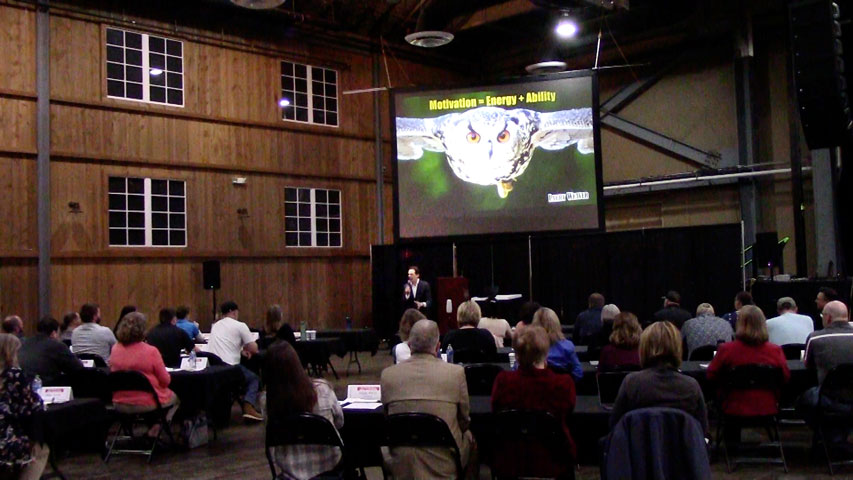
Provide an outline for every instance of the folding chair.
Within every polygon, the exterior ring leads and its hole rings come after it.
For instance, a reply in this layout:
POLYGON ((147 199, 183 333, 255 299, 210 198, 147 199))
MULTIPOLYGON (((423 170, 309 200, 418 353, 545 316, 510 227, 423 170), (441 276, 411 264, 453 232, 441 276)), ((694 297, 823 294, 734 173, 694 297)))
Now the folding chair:
POLYGON ((171 446, 175 444, 167 417, 167 413, 172 406, 162 406, 156 392, 150 382, 141 372, 133 371, 110 372, 108 379, 111 392, 134 391, 151 395, 156 405, 139 412, 123 411, 122 404, 113 404, 119 427, 110 442, 104 461, 106 464, 113 453, 126 453, 147 455, 147 462, 150 463, 160 437, 165 429, 171 446), (134 426, 140 423, 147 425, 149 420, 153 420, 162 427, 156 438, 141 437, 134 434, 134 426), (150 440, 150 446, 146 448, 122 448, 116 449, 116 442, 121 439, 126 442, 143 444, 150 440))
POLYGON ((826 435, 825 427, 830 426, 848 430, 853 428, 853 413, 835 411, 826 405, 834 403, 850 405, 853 410, 853 364, 847 363, 838 365, 828 372, 818 391, 818 400, 816 408, 816 415, 817 433, 823 446, 829 469, 830 475, 834 475, 834 466, 851 465, 853 460, 849 455, 849 448, 843 450, 848 454, 847 459, 833 461, 831 453, 833 449, 841 450, 842 445, 832 445, 826 435))
POLYGON ((795 344, 790 344, 782 345, 781 347, 787 360, 801 360, 805 345, 800 343, 795 344))
POLYGON ((107 364, 105 360, 100 356, 96 354, 90 353, 76 353, 75 355, 81 360, 93 360, 95 368, 106 368, 107 364))
POLYGON ((276 419, 267 423, 265 431, 265 454, 274 480, 281 478, 276 465, 274 455, 274 449, 279 446, 300 445, 321 445, 339 449, 341 453, 341 459, 333 469, 318 475, 324 478, 345 478, 346 473, 343 442, 336 428, 324 417, 310 413, 301 413, 280 419, 276 419))
POLYGON ((461 348, 457 350, 454 350, 453 363, 458 364, 481 363, 489 360, 484 352, 478 349, 461 348))
POLYGON ((495 364, 482 363, 480 364, 469 364, 464 366, 468 391, 468 395, 483 395, 487 396, 491 395, 494 382, 497 375, 503 371, 502 367, 495 364))
POLYGON ((568 439, 558 418, 548 412, 525 410, 506 410, 493 414, 494 440, 493 457, 489 463, 493 479, 530 477, 545 478, 574 479, 575 459, 569 455, 568 439))
MULTIPOLYGON (((460 479, 464 473, 461 461, 461 454, 458 446, 447 424, 439 417, 425 413, 400 413, 386 416, 386 435, 384 445, 392 449, 398 447, 431 448, 447 448, 453 457, 456 467, 457 475, 460 479)), ((383 473, 386 479, 390 477, 383 464, 383 473)))
POLYGON ((717 345, 704 345, 694 349, 689 355, 689 361, 708 361, 712 360, 717 349, 717 345))
POLYGON ((614 404, 620 387, 625 378, 632 370, 621 370, 617 371, 598 372, 596 376, 596 380, 598 392, 599 402, 602 407, 607 410, 611 410, 614 404))

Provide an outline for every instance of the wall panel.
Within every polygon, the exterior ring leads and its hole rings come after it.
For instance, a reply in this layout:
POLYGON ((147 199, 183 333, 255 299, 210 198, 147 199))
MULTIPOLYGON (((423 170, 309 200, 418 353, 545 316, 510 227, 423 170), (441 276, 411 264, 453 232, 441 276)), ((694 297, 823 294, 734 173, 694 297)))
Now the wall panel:
POLYGON ((2 225, 0 236, 0 251, 6 252, 11 255, 37 256, 38 249, 37 222, 36 162, 34 158, 27 156, 10 156, 0 155, 0 221, 2 225))
POLYGON ((0 315, 4 316, 12 314, 19 315, 24 320, 25 332, 32 335, 35 331, 35 325, 37 321, 38 309, 38 269, 36 259, 25 258, 3 258, 0 262, 0 315))
POLYGON ((0 89, 31 93, 35 93, 35 76, 36 72, 35 63, 35 12, 31 10, 0 5, 0 52, 15 52, 11 55, 3 55, 3 60, 0 64, 0 89))

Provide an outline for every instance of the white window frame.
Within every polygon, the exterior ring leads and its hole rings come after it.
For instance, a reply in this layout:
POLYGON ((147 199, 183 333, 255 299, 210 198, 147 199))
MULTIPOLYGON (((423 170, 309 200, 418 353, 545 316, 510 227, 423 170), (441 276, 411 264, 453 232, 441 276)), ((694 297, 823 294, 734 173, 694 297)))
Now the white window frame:
MULTIPOLYGON (((311 228, 311 245, 287 245, 285 238, 285 244, 286 248, 343 248, 343 203, 342 192, 340 189, 307 187, 285 186, 285 204, 287 204, 286 195, 286 189, 291 188, 297 190, 297 205, 298 203, 298 193, 300 189, 310 191, 310 214, 311 228), (327 234, 337 233, 341 239, 340 245, 317 245, 317 230, 316 226, 317 216, 316 210, 317 206, 316 195, 317 190, 323 190, 327 192, 335 191, 338 192, 338 197, 339 217, 336 219, 340 221, 339 230, 334 232, 327 230, 327 234)), ((329 220, 333 218, 327 214, 324 219, 329 220)), ((285 235, 288 233, 285 224, 285 235)), ((285 223, 287 219, 287 215, 285 212, 285 223)), ((300 218, 297 212, 297 222, 299 217, 300 218)))
MULTIPOLYGON (((291 122, 336 128, 340 128, 341 120, 340 83, 341 76, 338 70, 317 65, 313 65, 296 62, 288 60, 281 60, 280 64, 289 63, 294 66, 299 65, 306 67, 306 93, 308 101, 307 107, 308 115, 308 120, 304 121, 284 118, 283 112, 281 112, 282 121, 291 122), (337 106, 335 113, 338 121, 334 124, 326 123, 316 123, 314 120, 313 109, 313 73, 312 68, 319 68, 325 71, 328 70, 335 72, 335 76, 336 80, 335 85, 335 98, 337 106)), ((292 107, 296 108, 295 99, 289 99, 292 107)), ((302 93, 296 90, 294 85, 294 93, 302 93)), ((279 92, 283 94, 283 89, 279 87, 279 92)), ((292 78, 296 81, 295 72, 292 78)), ((324 105, 323 111, 328 113, 324 105)), ((327 98, 324 91, 323 96, 327 98)), ((285 75, 280 75, 280 78, 285 75)))
MULTIPOLYGON (((171 40, 181 44, 181 63, 182 67, 181 74, 181 104, 168 103, 168 86, 163 86, 166 90, 166 102, 154 101, 150 99, 150 93, 151 85, 150 81, 149 58, 150 53, 149 46, 149 34, 115 27, 106 27, 104 41, 104 46, 105 50, 109 45, 106 39, 106 30, 115 30, 142 35, 142 83, 143 99, 130 98, 123 96, 112 96, 107 93, 107 98, 160 105, 182 108, 185 107, 186 94, 185 89, 185 69, 184 54, 185 50, 184 41, 158 35, 152 35, 156 37, 162 38, 167 42, 171 40)), ((168 46, 163 56, 169 57, 168 46)), ((104 60, 105 64, 110 63, 105 54, 104 60)), ((105 82, 110 81, 109 77, 105 74, 105 82)), ((168 71, 164 69, 162 75, 167 75, 168 71)), ((127 46, 123 44, 122 48, 126 50, 127 46)), ((124 61, 122 65, 128 65, 124 61)))
MULTIPOLYGON (((114 245, 109 243, 109 231, 111 228, 109 224, 109 213, 128 213, 127 207, 123 210, 113 210, 108 208, 108 215, 107 224, 108 236, 107 243, 110 248, 186 248, 188 243, 187 189, 185 180, 179 179, 165 179, 157 178, 152 180, 160 180, 168 182, 176 181, 184 184, 183 193, 183 198, 176 195, 168 194, 166 199, 173 197, 184 199, 184 209, 183 213, 184 217, 184 245, 153 245, 153 230, 155 230, 152 223, 152 206, 151 177, 109 175, 108 177, 122 178, 126 181, 130 178, 142 178, 144 186, 143 190, 145 243, 144 245, 114 245)), ((111 193, 118 194, 115 192, 111 192, 107 189, 108 200, 111 193)), ((165 231, 179 230, 168 227, 165 231)), ((130 194, 126 191, 122 194, 126 197, 130 194)), ((125 231, 128 228, 126 220, 125 231)), ((170 214, 174 212, 167 212, 170 214)))

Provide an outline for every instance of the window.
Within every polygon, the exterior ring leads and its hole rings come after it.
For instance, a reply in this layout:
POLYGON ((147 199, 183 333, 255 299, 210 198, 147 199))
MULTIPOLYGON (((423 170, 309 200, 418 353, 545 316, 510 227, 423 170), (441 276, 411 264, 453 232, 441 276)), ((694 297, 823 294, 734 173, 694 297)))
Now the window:
POLYGON ((331 190, 315 188, 304 188, 286 187, 285 192, 285 232, 286 246, 305 247, 342 247, 341 230, 341 190, 331 190))
POLYGON ((282 107, 282 118, 286 120, 332 126, 338 126, 337 72, 334 70, 291 62, 281 61, 281 81, 282 99, 289 101, 289 105, 282 107))
POLYGON ((145 34, 111 28, 106 29, 107 89, 107 97, 178 106, 184 106, 183 91, 183 50, 181 41, 145 34))
POLYGON ((184 181, 141 178, 109 177, 109 246, 186 247, 186 198, 184 181))

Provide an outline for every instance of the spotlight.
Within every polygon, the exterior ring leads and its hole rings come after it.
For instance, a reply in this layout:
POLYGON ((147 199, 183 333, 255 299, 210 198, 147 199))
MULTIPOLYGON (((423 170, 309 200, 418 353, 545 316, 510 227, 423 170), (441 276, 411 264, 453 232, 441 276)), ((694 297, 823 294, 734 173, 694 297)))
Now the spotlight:
POLYGON ((555 29, 555 33, 562 38, 570 38, 575 36, 578 30, 576 23, 566 16, 563 16, 559 21, 555 29))
POLYGON ((282 98, 278 101, 278 105, 282 108, 284 108, 290 105, 290 100, 286 98, 282 98))

